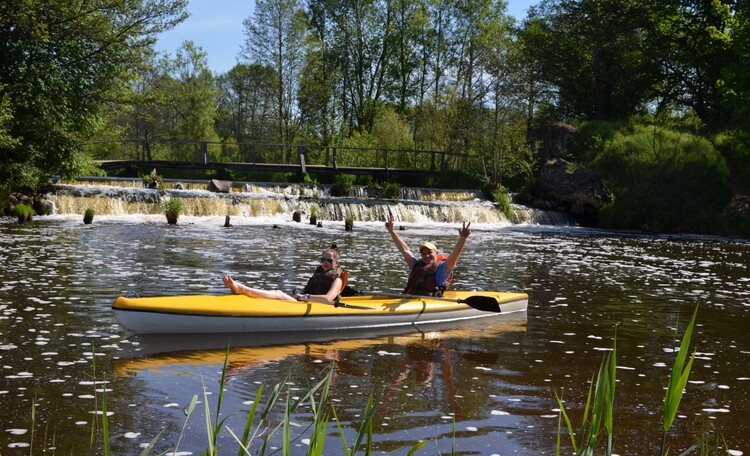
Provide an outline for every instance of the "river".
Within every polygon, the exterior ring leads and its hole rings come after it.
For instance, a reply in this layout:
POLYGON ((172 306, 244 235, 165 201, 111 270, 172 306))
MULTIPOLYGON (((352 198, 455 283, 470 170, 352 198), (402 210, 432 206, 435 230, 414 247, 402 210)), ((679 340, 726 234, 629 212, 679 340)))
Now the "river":
MULTIPOLYGON (((568 226, 475 222, 456 272, 455 289, 522 290, 529 294, 529 309, 525 314, 397 333, 277 335, 271 340, 251 340, 230 348, 221 408, 220 454, 238 454, 238 447, 229 430, 240 435, 260 384, 265 386, 264 399, 278 383, 296 398, 334 366, 331 397, 349 446, 371 393, 379 399, 373 425, 374 454, 403 454, 420 439, 428 443, 414 454, 505 455, 555 454, 558 424, 557 394, 562 395, 575 426, 579 427, 590 380, 617 338, 617 369, 613 443, 617 454, 656 454, 661 440, 661 409, 675 350, 695 306, 700 306, 692 346, 696 356, 677 419, 666 440, 676 455, 707 434, 711 443, 725 442, 732 455, 750 454, 749 400, 750 242, 720 238, 619 233, 568 226)), ((289 289, 302 285, 322 250, 333 241, 339 245, 353 288, 383 292, 401 291, 407 272, 381 221, 356 221, 354 231, 346 232, 342 222, 325 220, 320 227, 289 221, 287 216, 232 216, 232 227, 224 227, 224 216, 182 216, 177 226, 167 225, 163 216, 145 213, 96 215, 93 225, 83 225, 80 212, 38 217, 23 226, 10 219, 0 219, 0 366, 0 454, 102 454, 101 416, 105 398, 112 454, 137 454, 155 438, 157 452, 174 451, 179 439, 178 454, 201 454, 207 447, 204 397, 214 421, 226 348, 220 338, 174 337, 140 337, 125 330, 113 319, 111 303, 130 289, 144 295, 226 293, 220 279, 224 273, 260 287, 289 289), (184 410, 196 394, 199 403, 187 421, 184 410)), ((399 223, 402 237, 412 246, 429 239, 448 252, 456 240, 458 223, 419 220, 399 223)), ((307 450, 309 406, 293 416, 294 455, 307 450)), ((329 427, 324 454, 343 454, 338 427, 329 427)))

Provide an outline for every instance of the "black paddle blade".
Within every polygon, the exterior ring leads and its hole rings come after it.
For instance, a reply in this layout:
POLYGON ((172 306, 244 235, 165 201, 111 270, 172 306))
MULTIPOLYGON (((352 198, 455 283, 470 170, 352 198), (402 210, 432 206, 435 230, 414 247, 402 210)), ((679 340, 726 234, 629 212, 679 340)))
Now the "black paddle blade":
POLYGON ((470 296, 467 298, 459 301, 460 303, 464 303, 475 309, 482 311, 493 312, 501 313, 501 309, 499 303, 495 298, 487 296, 470 296))

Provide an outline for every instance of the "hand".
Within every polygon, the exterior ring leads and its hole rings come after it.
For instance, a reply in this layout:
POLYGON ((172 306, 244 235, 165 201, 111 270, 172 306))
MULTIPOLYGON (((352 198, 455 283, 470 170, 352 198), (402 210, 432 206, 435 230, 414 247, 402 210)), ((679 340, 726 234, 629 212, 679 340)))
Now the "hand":
POLYGON ((459 231, 459 236, 463 238, 467 238, 471 233, 470 227, 471 223, 470 221, 467 225, 467 223, 463 221, 463 227, 457 230, 459 231))
POLYGON ((385 226, 388 232, 393 232, 394 221, 392 215, 389 215, 386 221, 385 226))

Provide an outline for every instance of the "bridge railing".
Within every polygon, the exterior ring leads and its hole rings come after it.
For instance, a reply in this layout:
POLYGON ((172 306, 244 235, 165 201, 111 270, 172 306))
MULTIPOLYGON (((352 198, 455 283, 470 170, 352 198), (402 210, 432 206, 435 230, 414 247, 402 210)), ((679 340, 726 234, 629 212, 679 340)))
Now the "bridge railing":
POLYGON ((131 139, 122 141, 98 141, 94 148, 94 159, 101 160, 174 161, 206 164, 213 163, 275 164, 282 165, 299 165, 304 173, 306 167, 347 168, 408 169, 435 172, 450 170, 461 171, 465 170, 470 155, 445 151, 331 146, 270 144, 157 139, 153 140, 131 139))

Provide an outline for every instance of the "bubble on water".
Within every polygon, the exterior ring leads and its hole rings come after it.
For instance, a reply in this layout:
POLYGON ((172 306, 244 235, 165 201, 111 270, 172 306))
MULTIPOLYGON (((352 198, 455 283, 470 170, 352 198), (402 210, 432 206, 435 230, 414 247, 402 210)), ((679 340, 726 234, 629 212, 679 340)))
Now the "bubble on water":
POLYGON ((468 426, 467 425, 466 430, 472 432, 477 432, 478 430, 478 428, 473 426, 468 426))
POLYGON ((86 421, 76 421, 75 424, 78 425, 85 425, 89 423, 86 421))
POLYGON ((492 410, 491 413, 491 415, 498 415, 502 416, 506 415, 510 415, 510 413, 505 411, 496 410, 492 410))
POLYGON ((474 368, 477 370, 491 371, 493 369, 481 366, 478 366, 474 368))
POLYGON ((27 433, 29 431, 25 429, 6 429, 6 433, 7 432, 14 435, 22 435, 27 433))
POLYGON ((83 395, 79 395, 78 398, 83 399, 95 399, 95 395, 85 394, 83 395))
POLYGON ((139 432, 126 432, 124 435, 124 437, 130 439, 134 439, 140 436, 142 434, 139 432))
POLYGON ((651 365, 654 367, 666 367, 666 364, 662 362, 658 362, 651 365))
MULTIPOLYGON (((92 410, 94 411, 89 411, 90 414, 101 415, 103 415, 103 411, 99 410, 92 410)), ((108 411, 106 415, 107 417, 115 415, 114 414, 114 412, 110 411, 108 411)))
POLYGON ((382 351, 378 351, 378 355, 383 356, 399 356, 402 354, 398 353, 394 353, 381 350, 382 351))
POLYGON ((8 448, 27 448, 31 445, 29 443, 21 442, 16 442, 8 444, 8 448))
POLYGON ((179 407, 179 404, 177 403, 168 403, 163 406, 163 407, 168 408, 172 408, 179 407))
POLYGON ((729 413, 730 411, 729 409, 725 408, 706 408, 701 410, 707 413, 729 413))
POLYGON ((19 348, 16 345, 12 344, 6 344, 4 345, 0 345, 0 350, 8 351, 11 350, 19 348))
POLYGON ((745 454, 742 451, 738 450, 734 450, 728 449, 727 452, 729 455, 734 456, 741 456, 745 454))
POLYGON ((720 389, 729 389, 731 388, 727 385, 718 385, 717 388, 720 389))
POLYGON ((563 344, 566 342, 555 340, 551 340, 548 342, 555 344, 563 344))

